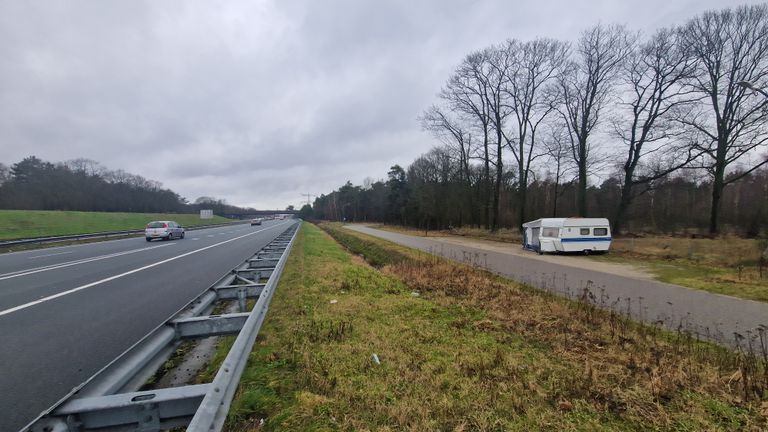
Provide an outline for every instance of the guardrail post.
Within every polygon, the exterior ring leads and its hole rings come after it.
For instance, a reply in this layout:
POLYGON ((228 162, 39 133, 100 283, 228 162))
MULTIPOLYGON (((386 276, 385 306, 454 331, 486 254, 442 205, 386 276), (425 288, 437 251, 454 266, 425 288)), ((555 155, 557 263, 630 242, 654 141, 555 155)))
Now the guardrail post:
POLYGON ((137 432, 154 432, 160 430, 160 416, 157 404, 151 403, 149 404, 139 405, 139 417, 140 423, 137 432))
POLYGON ((242 312, 246 312, 247 307, 246 302, 247 295, 246 294, 246 288, 241 288, 237 291, 239 311, 242 312))

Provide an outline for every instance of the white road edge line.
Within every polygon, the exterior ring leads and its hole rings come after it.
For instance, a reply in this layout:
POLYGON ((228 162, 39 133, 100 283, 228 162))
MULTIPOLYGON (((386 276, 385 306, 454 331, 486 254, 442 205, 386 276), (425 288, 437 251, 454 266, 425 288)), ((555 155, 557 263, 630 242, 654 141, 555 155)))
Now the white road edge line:
POLYGON ((65 252, 61 252, 48 254, 29 257, 27 258, 30 259, 35 259, 39 258, 48 257, 66 254, 70 254, 74 252, 72 251, 67 251, 65 252))
POLYGON ((255 234, 262 231, 280 226, 290 222, 285 223, 266 228, 236 237, 195 250, 148 265, 84 285, 46 297, 1 311, 0 316, 8 315, 8 314, 67 295, 111 281, 117 279, 160 265, 200 252, 255 234))
POLYGON ((87 258, 56 264, 11 272, 3 274, 0 274, 0 281, 18 277, 72 266, 121 256, 143 251, 174 245, 173 243, 166 244, 135 249, 110 254, 87 258))
MULTIPOLYGON (((142 238, 142 235, 139 235, 126 238, 111 239, 104 241, 84 243, 82 244, 73 244, 58 246, 52 246, 43 248, 47 250, 58 250, 66 248, 76 248, 97 245, 101 243, 114 242, 134 241, 142 238)), ((25 250, 4 252, 0 253, 0 259, 7 256, 12 256, 33 253, 40 251, 42 249, 29 249, 25 250)), ((225 227, 211 227, 209 228, 204 228, 194 231, 205 231, 225 227)))

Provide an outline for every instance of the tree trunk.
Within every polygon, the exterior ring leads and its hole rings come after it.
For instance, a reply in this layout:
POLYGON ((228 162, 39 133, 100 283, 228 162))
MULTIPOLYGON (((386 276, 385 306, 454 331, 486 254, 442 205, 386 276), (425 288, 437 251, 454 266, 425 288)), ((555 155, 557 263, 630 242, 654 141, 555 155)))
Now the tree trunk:
POLYGON ((484 223, 486 231, 490 229, 490 200, 491 196, 490 189, 490 164, 488 146, 487 130, 484 138, 484 179, 483 183, 484 191, 483 203, 484 209, 484 223))
POLYGON ((552 217, 557 217, 558 209, 558 204, 559 190, 561 175, 561 165, 559 156, 557 160, 556 170, 556 174, 554 188, 553 209, 552 213, 552 217))
POLYGON ((709 233, 714 235, 719 233, 720 215, 722 203, 722 195, 724 187, 724 168, 719 162, 715 169, 712 193, 710 220, 709 233))
MULTIPOLYGON (((526 208, 525 204, 527 197, 527 188, 521 183, 518 189, 518 199, 520 203, 519 209, 518 228, 522 230, 522 226, 526 221, 526 214, 525 212, 526 208)), ((557 198, 555 196, 555 204, 557 198)))
POLYGON ((722 125, 719 121, 718 126, 718 140, 716 153, 711 206, 709 233, 714 235, 720 233, 720 222, 723 190, 725 185, 724 177, 727 163, 726 158, 728 147, 728 135, 722 131, 722 125))
POLYGON ((628 185, 626 181, 622 190, 620 200, 618 205, 613 224, 612 232, 617 235, 622 233, 624 222, 625 216, 631 202, 631 185, 628 185))
POLYGON ((553 206, 552 217, 557 217, 557 213, 558 207, 557 209, 558 202, 559 182, 559 178, 555 181, 554 189, 553 206))
POLYGON ((632 200, 632 189, 633 185, 632 180, 634 173, 634 164, 627 163, 624 168, 624 182, 621 190, 621 194, 619 204, 618 204, 613 223, 612 232, 619 235, 622 231, 626 214, 632 200))
POLYGON ((583 217, 587 217, 587 199, 586 195, 587 191, 587 165, 586 157, 582 156, 578 164, 579 171, 578 192, 578 208, 579 216, 583 217))
POLYGON ((499 227, 499 206, 501 183, 503 172, 502 150, 503 149, 501 132, 498 133, 497 150, 497 155, 496 162, 497 168, 494 191, 493 202, 493 218, 491 230, 495 232, 499 227))

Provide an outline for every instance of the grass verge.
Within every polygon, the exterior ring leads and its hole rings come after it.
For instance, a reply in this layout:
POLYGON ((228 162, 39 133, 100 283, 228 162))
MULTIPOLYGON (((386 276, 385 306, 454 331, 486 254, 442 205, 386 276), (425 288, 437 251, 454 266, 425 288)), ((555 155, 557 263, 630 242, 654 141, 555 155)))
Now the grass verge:
POLYGON ((0 210, 0 240, 8 240, 38 237, 81 234, 88 233, 110 231, 141 229, 151 220, 173 220, 184 226, 204 225, 229 222, 232 220, 217 216, 211 219, 201 220, 197 214, 128 213, 57 211, 8 210, 0 210))
MULTIPOLYGON (((233 431, 308 430, 390 431, 399 430, 505 431, 512 430, 765 430, 768 413, 768 378, 764 362, 752 351, 733 352, 652 327, 640 325, 584 302, 567 301, 468 266, 450 262, 331 225, 323 225, 348 251, 315 226, 304 223, 246 368, 226 428, 233 431), (364 255, 368 263, 347 251, 364 255)), ((229 342, 224 342, 210 370, 221 360, 229 342)))

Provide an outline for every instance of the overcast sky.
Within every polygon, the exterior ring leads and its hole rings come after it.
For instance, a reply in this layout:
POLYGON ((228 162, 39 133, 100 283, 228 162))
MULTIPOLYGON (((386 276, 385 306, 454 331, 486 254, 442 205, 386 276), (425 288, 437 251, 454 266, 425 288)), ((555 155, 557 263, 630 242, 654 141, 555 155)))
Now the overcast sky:
POLYGON ((301 193, 325 194, 348 180, 358 184, 366 177, 383 178, 393 163, 405 166, 436 143, 418 124, 417 115, 432 103, 449 74, 466 53, 509 38, 530 39, 540 35, 574 41, 584 28, 597 22, 618 23, 646 32, 679 22, 701 11, 745 3, 721 0, 487 1, 237 1, 58 1, 0 0, 0 162, 8 165, 32 154, 52 162, 84 157, 158 181, 191 200, 203 195, 225 198, 230 203, 268 209, 302 202, 301 193))

